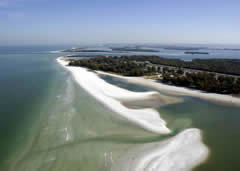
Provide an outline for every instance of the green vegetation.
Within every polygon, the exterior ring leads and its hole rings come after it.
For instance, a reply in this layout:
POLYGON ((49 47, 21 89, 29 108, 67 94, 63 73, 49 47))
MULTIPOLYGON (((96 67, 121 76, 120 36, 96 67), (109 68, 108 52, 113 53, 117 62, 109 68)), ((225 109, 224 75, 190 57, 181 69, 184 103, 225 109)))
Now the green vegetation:
POLYGON ((122 75, 127 76, 138 76, 155 75, 158 79, 162 78, 162 81, 166 83, 181 86, 202 90, 209 92, 219 93, 226 94, 240 94, 240 78, 235 77, 217 73, 224 73, 229 74, 240 75, 240 60, 234 59, 196 59, 191 62, 186 62, 179 59, 168 59, 155 56, 132 56, 110 57, 97 56, 97 57, 88 59, 74 60, 70 60, 69 65, 74 66, 79 66, 86 67, 93 70, 99 70, 107 72, 111 72, 122 75), (188 68, 202 70, 200 71, 195 71, 183 68, 188 68), (206 71, 210 71, 214 73, 203 72, 206 71))
POLYGON ((236 79, 234 77, 228 76, 217 76, 216 74, 203 72, 195 72, 183 74, 179 72, 169 71, 165 70, 162 76, 163 76, 163 82, 170 84, 192 88, 210 92, 225 94, 239 94, 240 92, 240 78, 236 79))
POLYGON ((126 76, 139 76, 155 74, 157 70, 155 67, 149 66, 144 63, 138 63, 134 61, 128 60, 123 59, 125 58, 115 57, 97 57, 95 58, 87 59, 75 60, 71 60, 69 64, 69 65, 74 66, 79 66, 86 67, 93 70, 99 70, 107 72, 111 72, 119 74, 126 76))
POLYGON ((142 61, 148 61, 153 64, 165 65, 169 66, 180 67, 184 68, 195 69, 205 71, 221 73, 226 74, 236 75, 240 75, 240 60, 238 59, 194 59, 191 61, 185 61, 178 59, 171 59, 163 58, 156 56, 132 56, 128 57, 122 57, 129 60, 142 61))

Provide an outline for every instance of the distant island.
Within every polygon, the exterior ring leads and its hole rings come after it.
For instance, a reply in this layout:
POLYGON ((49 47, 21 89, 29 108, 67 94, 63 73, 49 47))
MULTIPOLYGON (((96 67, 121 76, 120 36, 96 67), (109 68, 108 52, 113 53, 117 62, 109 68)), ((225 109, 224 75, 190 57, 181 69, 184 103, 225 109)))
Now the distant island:
POLYGON ((89 53, 94 52, 110 53, 120 53, 135 52, 160 52, 157 50, 152 49, 138 48, 111 48, 108 50, 104 50, 92 49, 76 48, 71 48, 73 49, 69 49, 61 50, 61 52, 91 52, 89 53))
POLYGON ((112 53, 112 51, 106 50, 97 50, 85 49, 81 49, 75 48, 77 49, 68 49, 60 51, 62 52, 101 52, 112 53))
POLYGON ((195 52, 187 51, 183 53, 188 54, 194 55, 197 54, 208 55, 210 53, 206 52, 195 52))
MULTIPOLYGON (((73 55, 68 55, 65 57, 72 58, 95 58, 96 56, 97 55, 88 55, 78 54, 71 54, 73 55)), ((98 55, 97 56, 98 57, 107 57, 103 55, 98 55)))
POLYGON ((240 60, 236 59, 196 59, 190 62, 186 62, 179 59, 172 59, 162 58, 158 56, 123 56, 119 57, 109 56, 111 57, 96 56, 95 58, 75 60, 70 58, 69 66, 79 66, 88 68, 94 70, 98 70, 106 72, 109 72, 125 76, 147 76, 158 81, 164 82, 164 83, 187 87, 202 90, 209 92, 219 93, 224 94, 240 94, 240 60))
POLYGON ((197 51, 195 50, 207 49, 204 47, 164 47, 164 49, 169 50, 182 50, 180 51, 187 50, 193 50, 197 51))
POLYGON ((136 48, 110 48, 114 51, 119 51, 134 52, 159 52, 159 50, 150 49, 136 48))
POLYGON ((236 51, 240 51, 240 49, 236 49, 228 48, 224 48, 224 50, 236 51))

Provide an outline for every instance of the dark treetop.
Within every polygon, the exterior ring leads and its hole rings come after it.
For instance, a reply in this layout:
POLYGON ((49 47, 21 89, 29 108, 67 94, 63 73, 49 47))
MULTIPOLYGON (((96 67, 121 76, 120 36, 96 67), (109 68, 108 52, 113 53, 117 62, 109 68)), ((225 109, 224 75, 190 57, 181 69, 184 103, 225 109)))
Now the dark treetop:
POLYGON ((156 75, 155 79, 160 80, 165 83, 197 89, 206 91, 211 92, 229 94, 240 94, 240 78, 237 76, 240 76, 240 60, 234 59, 195 59, 190 62, 183 61, 179 59, 171 59, 163 58, 156 56, 132 56, 110 57, 96 56, 95 58, 76 60, 71 59, 69 65, 74 66, 79 66, 86 67, 93 70, 99 70, 107 72, 111 72, 122 75, 127 76, 137 76, 156 75))

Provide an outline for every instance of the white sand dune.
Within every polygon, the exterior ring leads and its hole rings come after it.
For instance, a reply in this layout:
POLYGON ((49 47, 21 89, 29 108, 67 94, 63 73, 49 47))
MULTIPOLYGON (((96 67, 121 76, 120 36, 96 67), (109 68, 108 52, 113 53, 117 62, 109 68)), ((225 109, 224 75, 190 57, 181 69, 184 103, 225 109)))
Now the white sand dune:
POLYGON ((197 129, 188 129, 169 139, 165 141, 145 144, 129 151, 119 159, 117 163, 114 164, 111 170, 114 171, 187 171, 192 169, 193 167, 206 160, 208 154, 208 150, 206 146, 201 143, 201 132, 197 129))
POLYGON ((176 87, 178 86, 164 84, 160 82, 157 82, 153 80, 144 78, 145 77, 127 77, 114 74, 110 73, 103 72, 101 71, 96 71, 100 74, 109 75, 111 76, 120 78, 132 83, 134 83, 151 87, 156 88, 154 89, 165 91, 170 94, 179 95, 185 95, 189 96, 196 97, 207 100, 224 103, 234 105, 240 105, 240 98, 231 96, 232 95, 227 95, 212 93, 208 93, 203 91, 190 89, 191 88, 180 87, 176 87))
MULTIPOLYGON (((164 141, 157 142, 141 145, 123 155, 112 167, 112 171, 186 171, 190 170, 208 158, 208 148, 202 143, 200 130, 196 129, 187 129, 174 137, 164 141)), ((84 68, 67 66, 68 62, 58 58, 57 61, 71 72, 78 83, 87 91, 97 99, 121 116, 149 131, 161 134, 166 134, 171 132, 166 126, 166 122, 160 118, 159 113, 153 109, 150 108, 146 109, 130 109, 122 105, 119 99, 134 98, 132 99, 141 98, 149 98, 158 92, 149 92, 143 93, 133 92, 117 87, 106 82, 97 76, 97 74, 84 68)))
POLYGON ((157 133, 166 134, 171 132, 167 127, 165 121, 160 118, 159 113, 155 110, 150 108, 142 109, 130 109, 121 104, 120 99, 152 98, 150 97, 158 92, 146 92, 142 93, 136 92, 132 92, 118 87, 110 84, 106 82, 100 78, 93 72, 87 70, 87 69, 81 67, 77 67, 65 66, 69 63, 66 61, 64 61, 59 58, 57 61, 66 68, 72 73, 76 81, 87 91, 97 99, 101 102, 107 106, 112 110, 119 114, 123 117, 147 130, 157 133))

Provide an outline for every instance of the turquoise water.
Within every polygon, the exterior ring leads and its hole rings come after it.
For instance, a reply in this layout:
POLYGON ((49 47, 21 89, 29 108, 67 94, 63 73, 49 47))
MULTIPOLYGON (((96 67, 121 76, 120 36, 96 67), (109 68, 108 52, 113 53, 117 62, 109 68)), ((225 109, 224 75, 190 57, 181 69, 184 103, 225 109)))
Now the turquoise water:
MULTIPOLYGON (((203 142, 207 145, 210 150, 210 155, 207 161, 203 164, 195 169, 197 171, 210 171, 214 170, 223 171, 229 170, 230 171, 236 171, 240 169, 239 161, 240 145, 240 132, 237 130, 240 130, 240 107, 228 106, 229 105, 218 104, 195 98, 189 97, 184 97, 184 102, 182 103, 169 105, 164 107, 158 107, 157 109, 160 113, 162 118, 166 120, 170 129, 176 132, 178 132, 186 128, 199 128, 203 133, 203 142)), ((126 89, 138 91, 146 91, 153 90, 157 91, 155 89, 130 83, 126 83, 124 80, 117 78, 102 75, 101 77, 108 82, 119 86, 126 89)))
MULTIPOLYGON (((160 136, 148 132, 118 117, 104 106, 86 93, 72 78, 69 72, 65 71, 60 65, 56 63, 56 57, 60 55, 49 53, 49 51, 61 49, 66 47, 0 47, 0 78, 1 82, 0 87, 0 92, 1 96, 0 101, 1 106, 0 133, 0 170, 7 171, 44 171, 49 170, 53 171, 66 170, 87 170, 91 171, 104 170, 109 170, 115 161, 127 151, 134 147, 150 142, 159 141, 169 136, 160 136)), ((239 110, 240 108, 216 104, 194 98, 186 97, 182 97, 186 100, 180 104, 176 104, 155 108, 160 112, 162 117, 168 122, 168 126, 174 131, 174 135, 184 129, 193 127, 200 128, 203 132, 204 143, 209 147, 211 154, 207 162, 195 169, 198 170, 239 170, 238 157, 240 150, 239 146, 240 142, 239 124, 240 120, 239 110)), ((145 91, 152 90, 151 88, 130 84, 118 79, 111 79, 109 76, 106 80, 119 86, 134 91, 145 91)))
POLYGON ((32 127, 40 117, 41 110, 44 105, 44 101, 48 99, 49 95, 50 86, 55 80, 57 72, 54 65, 55 58, 51 58, 45 54, 46 49, 36 48, 30 47, 32 48, 15 49, 17 48, 1 48, 0 55, 0 77, 1 81, 0 88, 1 96, 0 100, 1 108, 0 133, 1 145, 0 152, 1 166, 3 166, 8 159, 16 150, 19 146, 24 144, 25 139, 29 134, 32 127))
POLYGON ((148 132, 120 118, 90 96, 84 91, 72 79, 70 73, 64 70, 56 61, 57 54, 46 53, 45 49, 35 52, 29 51, 22 53, 13 53, 10 51, 1 53, 1 105, 1 117, 0 124, 1 128, 0 161, 0 170, 8 171, 61 170, 109 170, 115 160, 116 160, 127 150, 143 143, 155 141, 165 138, 148 132))

